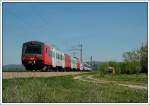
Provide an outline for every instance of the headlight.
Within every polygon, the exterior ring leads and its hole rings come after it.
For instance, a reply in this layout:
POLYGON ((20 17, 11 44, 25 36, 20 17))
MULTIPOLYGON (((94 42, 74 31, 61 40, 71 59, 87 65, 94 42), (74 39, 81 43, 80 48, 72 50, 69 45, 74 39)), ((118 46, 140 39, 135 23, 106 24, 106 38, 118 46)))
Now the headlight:
POLYGON ((34 57, 29 58, 32 60, 34 60, 34 57))

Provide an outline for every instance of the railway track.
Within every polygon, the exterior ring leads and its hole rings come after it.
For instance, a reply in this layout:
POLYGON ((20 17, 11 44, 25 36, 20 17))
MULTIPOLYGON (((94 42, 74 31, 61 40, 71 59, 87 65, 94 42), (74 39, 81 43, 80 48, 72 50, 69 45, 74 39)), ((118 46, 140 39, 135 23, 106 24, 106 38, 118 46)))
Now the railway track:
POLYGON ((17 78, 21 78, 36 77, 49 77, 60 76, 73 75, 82 74, 86 72, 2 72, 2 78, 4 79, 17 78))

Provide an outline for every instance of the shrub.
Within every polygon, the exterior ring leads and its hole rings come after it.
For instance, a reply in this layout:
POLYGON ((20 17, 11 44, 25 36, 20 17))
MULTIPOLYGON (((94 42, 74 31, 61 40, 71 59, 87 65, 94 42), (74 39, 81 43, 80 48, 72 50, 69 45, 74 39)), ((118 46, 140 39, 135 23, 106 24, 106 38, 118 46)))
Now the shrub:
POLYGON ((102 74, 102 75, 105 74, 108 67, 108 63, 104 63, 98 66, 98 72, 102 74))

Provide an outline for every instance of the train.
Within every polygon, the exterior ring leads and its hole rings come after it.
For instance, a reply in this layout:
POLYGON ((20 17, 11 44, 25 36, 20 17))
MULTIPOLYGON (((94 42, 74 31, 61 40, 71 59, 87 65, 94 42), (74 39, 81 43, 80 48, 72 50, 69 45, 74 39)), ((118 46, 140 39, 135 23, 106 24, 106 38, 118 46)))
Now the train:
POLYGON ((21 58, 23 66, 24 64, 25 69, 31 71, 35 70, 48 71, 79 71, 83 70, 81 66, 82 65, 79 58, 74 57, 69 54, 62 52, 59 50, 42 42, 38 41, 30 41, 23 43, 22 50, 22 56, 21 58))

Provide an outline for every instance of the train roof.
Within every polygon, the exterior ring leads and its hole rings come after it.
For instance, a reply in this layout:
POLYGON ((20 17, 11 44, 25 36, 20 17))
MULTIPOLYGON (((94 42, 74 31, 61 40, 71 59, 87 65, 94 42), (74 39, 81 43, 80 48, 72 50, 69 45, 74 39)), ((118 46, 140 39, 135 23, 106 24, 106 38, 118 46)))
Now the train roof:
POLYGON ((41 44, 45 44, 43 42, 37 41, 29 41, 27 42, 23 43, 25 44, 32 43, 41 44))

